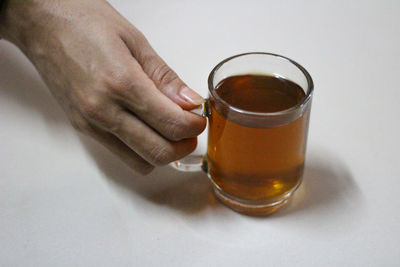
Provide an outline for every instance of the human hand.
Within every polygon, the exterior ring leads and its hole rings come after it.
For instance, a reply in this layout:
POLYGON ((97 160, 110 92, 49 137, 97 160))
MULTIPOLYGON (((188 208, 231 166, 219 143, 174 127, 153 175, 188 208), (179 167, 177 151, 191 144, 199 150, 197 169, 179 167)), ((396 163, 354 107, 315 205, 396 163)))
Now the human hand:
POLYGON ((197 142, 196 136, 204 130, 206 123, 205 119, 188 111, 201 104, 204 100, 196 93, 187 87, 154 51, 143 35, 104 0, 72 0, 68 1, 58 0, 8 0, 0 18, 0 36, 16 44, 32 62, 76 129, 95 138, 116 154, 133 169, 143 174, 150 172, 155 166, 163 165, 183 157, 195 149, 197 142))

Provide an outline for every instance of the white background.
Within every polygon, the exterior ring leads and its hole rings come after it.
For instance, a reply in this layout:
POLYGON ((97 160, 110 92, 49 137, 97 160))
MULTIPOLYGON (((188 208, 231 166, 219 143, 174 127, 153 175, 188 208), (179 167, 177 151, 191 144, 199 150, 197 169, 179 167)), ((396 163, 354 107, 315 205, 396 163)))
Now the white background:
POLYGON ((206 79, 213 66, 226 57, 246 51, 266 51, 285 55, 301 63, 312 75, 315 85, 304 183, 288 208, 270 217, 254 218, 234 213, 214 200, 206 177, 203 173, 181 174, 167 167, 158 169, 149 176, 141 177, 134 174, 109 152, 93 141, 75 132, 28 60, 10 43, 0 40, 0 266, 347 266, 400 266, 400 119, 400 1, 123 1, 122 1, 110 2, 146 35, 152 45, 172 68, 193 88, 203 95, 207 96, 206 79))

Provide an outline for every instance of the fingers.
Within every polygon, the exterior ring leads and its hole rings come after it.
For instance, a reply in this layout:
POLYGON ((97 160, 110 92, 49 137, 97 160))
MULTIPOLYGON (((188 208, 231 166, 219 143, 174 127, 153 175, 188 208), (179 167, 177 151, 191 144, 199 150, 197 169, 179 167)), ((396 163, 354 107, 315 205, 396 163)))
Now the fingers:
MULTIPOLYGON (((197 142, 196 138, 185 139, 180 141, 174 142, 167 140, 139 119, 132 114, 120 108, 115 104, 98 102, 97 106, 106 108, 100 109, 93 106, 90 108, 83 108, 80 112, 83 116, 77 115, 73 120, 74 127, 85 133, 95 137, 101 141, 104 140, 110 149, 122 149, 121 152, 116 151, 116 154, 122 153, 127 156, 131 155, 134 162, 137 162, 138 157, 155 166, 162 166, 181 158, 192 152, 196 148, 197 142), (119 141, 113 140, 111 144, 110 137, 104 138, 105 134, 99 135, 100 130, 116 137, 119 141), (123 143, 126 148, 121 148, 123 143)), ((142 161, 138 163, 144 164, 142 161)))
POLYGON ((132 149, 148 162, 156 166, 162 166, 181 158, 192 152, 196 148, 197 142, 196 138, 185 139, 177 142, 168 141, 131 114, 126 112, 121 112, 120 117, 120 124, 118 128, 115 128, 113 133, 128 146, 132 149))
POLYGON ((154 168, 154 166, 147 162, 134 151, 112 134, 101 129, 90 123, 82 117, 75 117, 75 119, 73 122, 74 127, 80 131, 92 137, 96 140, 103 145, 114 154, 116 155, 126 164, 133 170, 143 175, 150 173, 154 168))
POLYGON ((110 133, 99 130, 100 131, 93 132, 92 136, 118 157, 133 170, 143 175, 149 174, 155 167, 146 161, 130 148, 120 140, 110 133))
POLYGON ((159 56, 150 45, 142 34, 136 30, 134 34, 128 34, 124 36, 124 40, 129 49, 141 66, 143 70, 154 83, 159 90, 174 102, 176 103, 185 110, 191 110, 202 104, 205 100, 193 90, 189 88, 167 64, 159 56))
POLYGON ((159 91, 155 85, 142 70, 137 61, 133 58, 124 62, 125 69, 119 74, 114 73, 108 84, 108 90, 109 96, 117 101, 129 110, 139 118, 166 138, 172 141, 178 141, 184 139, 195 137, 203 131, 206 125, 206 120, 200 116, 184 110, 159 91))

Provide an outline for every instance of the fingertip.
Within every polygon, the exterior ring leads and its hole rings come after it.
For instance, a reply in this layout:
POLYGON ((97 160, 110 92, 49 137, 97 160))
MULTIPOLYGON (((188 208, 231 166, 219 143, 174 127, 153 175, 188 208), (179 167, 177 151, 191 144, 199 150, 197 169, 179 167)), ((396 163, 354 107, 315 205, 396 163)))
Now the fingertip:
POLYGON ((197 145, 197 137, 191 137, 193 138, 188 138, 180 141, 181 143, 185 148, 185 152, 184 156, 191 153, 196 149, 197 145))
POLYGON ((188 139, 190 141, 188 141, 190 145, 190 153, 191 153, 196 149, 198 141, 197 143, 197 137, 195 137, 188 139))
POLYGON ((148 166, 143 166, 139 168, 135 167, 132 167, 133 170, 143 176, 147 176, 148 175, 153 171, 155 167, 149 164, 148 166))
POLYGON ((196 136, 202 133, 205 129, 207 125, 207 121, 205 117, 198 114, 190 111, 185 111, 188 113, 186 113, 191 124, 191 128, 196 136))

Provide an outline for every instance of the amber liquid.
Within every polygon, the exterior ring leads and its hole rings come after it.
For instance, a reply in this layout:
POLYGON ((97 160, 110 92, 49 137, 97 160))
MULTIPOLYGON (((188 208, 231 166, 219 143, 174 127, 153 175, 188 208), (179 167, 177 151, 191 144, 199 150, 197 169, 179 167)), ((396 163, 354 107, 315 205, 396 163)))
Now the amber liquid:
MULTIPOLYGON (((247 200, 268 200, 273 201, 294 190, 301 182, 304 164, 308 117, 308 112, 296 120, 279 126, 272 127, 249 127, 229 120, 221 114, 211 105, 211 115, 209 119, 209 136, 207 157, 208 171, 213 182, 224 192, 234 197, 247 200)), ((242 75, 229 77, 220 82, 216 89, 217 94, 224 100, 232 106, 243 110, 255 112, 275 112, 288 109, 303 101, 306 95, 300 86, 286 79, 271 76, 255 75, 242 75)))

